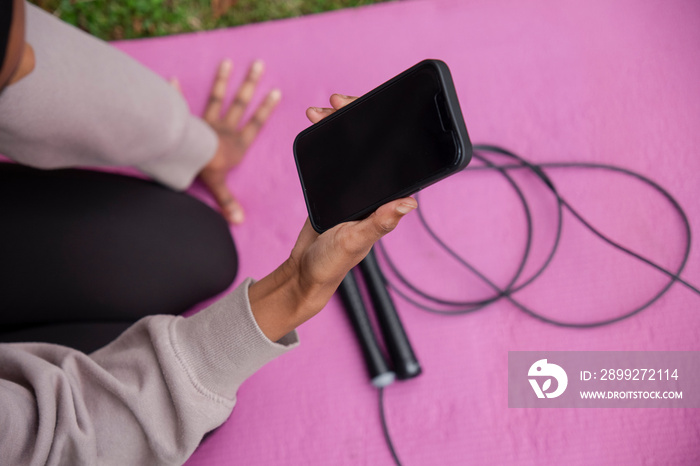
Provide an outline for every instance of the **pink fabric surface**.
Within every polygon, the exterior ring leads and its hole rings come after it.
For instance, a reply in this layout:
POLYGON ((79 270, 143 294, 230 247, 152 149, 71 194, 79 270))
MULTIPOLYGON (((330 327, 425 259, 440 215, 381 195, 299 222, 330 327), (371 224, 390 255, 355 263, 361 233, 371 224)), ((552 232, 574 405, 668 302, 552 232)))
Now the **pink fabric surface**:
MULTIPOLYGON (((423 58, 442 58, 451 68, 472 141, 500 144, 536 161, 582 161, 611 163, 639 171, 669 189, 689 215, 692 231, 700 231, 700 153, 700 3, 690 0, 655 2, 592 0, 584 1, 446 0, 401 2, 192 35, 120 43, 116 45, 165 77, 178 76, 194 112, 201 112, 216 64, 226 56, 235 60, 234 81, 238 83, 251 60, 261 58, 267 63, 261 90, 280 87, 284 99, 230 183, 247 211, 247 222, 233 231, 241 256, 240 276, 262 277, 286 258, 306 215, 291 151, 293 137, 306 126, 305 107, 326 105, 330 93, 362 94, 423 58)), ((418 378, 390 386, 386 391, 386 419, 404 465, 581 465, 700 464, 700 411, 691 409, 509 409, 507 405, 507 362, 509 350, 700 350, 700 297, 676 284, 650 308, 621 323, 589 330, 557 328, 533 319, 503 300, 475 314, 450 317, 428 315, 397 297, 396 303, 425 372, 418 378)), ((241 387, 237 405, 229 421, 203 442, 188 465, 392 465, 381 431, 376 390, 370 386, 356 341, 337 298, 320 314, 300 328, 301 347, 264 367, 241 387)), ((651 297, 666 280, 663 275, 601 243, 566 214, 561 249, 549 270, 516 298, 551 317, 578 322, 616 316, 651 297)), ((420 207, 444 239, 501 286, 512 275, 525 242, 524 214, 511 188, 494 173, 464 172, 423 192, 420 207)), ((622 175, 552 169, 548 171, 564 196, 606 234, 669 268, 679 263, 685 238, 680 220, 660 194, 622 175)), ((489 289, 438 251, 419 228, 414 213, 386 241, 387 248, 410 276, 441 296, 466 299, 487 296, 489 289)), ((530 175, 518 174, 535 213, 533 259, 526 272, 540 263, 553 237, 555 202, 530 175)), ((694 244, 683 277, 700 285, 700 253, 694 244)), ((197 186, 192 192, 211 202, 197 186)))

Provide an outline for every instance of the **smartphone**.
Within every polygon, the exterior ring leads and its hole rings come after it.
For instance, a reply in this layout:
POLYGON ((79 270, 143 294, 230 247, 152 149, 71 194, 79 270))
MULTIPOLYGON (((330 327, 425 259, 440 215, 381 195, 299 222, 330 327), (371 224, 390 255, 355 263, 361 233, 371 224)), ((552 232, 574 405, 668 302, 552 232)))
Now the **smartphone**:
POLYGON ((321 233, 343 222, 365 218, 382 205, 392 200, 411 195, 419 190, 464 168, 472 157, 472 148, 449 69, 444 62, 437 60, 424 60, 298 134, 294 142, 294 156, 311 223, 315 230, 321 233))

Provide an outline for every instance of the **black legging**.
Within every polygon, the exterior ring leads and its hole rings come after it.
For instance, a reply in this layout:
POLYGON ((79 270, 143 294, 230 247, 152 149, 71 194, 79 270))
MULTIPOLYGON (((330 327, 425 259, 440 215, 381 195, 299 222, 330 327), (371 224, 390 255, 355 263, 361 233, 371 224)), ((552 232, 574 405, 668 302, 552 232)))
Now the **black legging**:
POLYGON ((152 182, 119 175, 74 169, 44 171, 2 162, 0 166, 0 341, 42 341, 68 345, 88 352, 106 344, 139 318, 151 314, 179 314, 200 301, 221 292, 231 284, 237 271, 237 254, 226 222, 217 212, 186 194, 174 192, 152 182))

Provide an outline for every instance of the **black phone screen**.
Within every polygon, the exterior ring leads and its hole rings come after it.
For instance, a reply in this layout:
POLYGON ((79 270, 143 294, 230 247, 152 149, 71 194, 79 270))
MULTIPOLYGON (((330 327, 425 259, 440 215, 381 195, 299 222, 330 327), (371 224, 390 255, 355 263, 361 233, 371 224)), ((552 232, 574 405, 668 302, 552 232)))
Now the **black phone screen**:
POLYGON ((420 188, 423 181, 448 170, 458 162, 460 150, 445 112, 443 89, 438 72, 431 66, 423 66, 368 95, 320 122, 298 138, 295 145, 298 166, 310 213, 317 224, 324 230, 341 222, 366 216, 383 203, 397 197, 407 195, 420 188))

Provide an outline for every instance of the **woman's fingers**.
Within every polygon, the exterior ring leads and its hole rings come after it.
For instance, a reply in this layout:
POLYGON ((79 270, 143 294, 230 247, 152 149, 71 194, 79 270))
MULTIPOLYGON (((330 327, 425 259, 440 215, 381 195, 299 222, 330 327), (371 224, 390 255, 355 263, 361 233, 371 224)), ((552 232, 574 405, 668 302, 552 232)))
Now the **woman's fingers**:
POLYGON ((327 116, 333 113, 336 110, 329 108, 309 107, 306 111, 306 115, 309 120, 314 124, 320 121, 327 116))
POLYGON ((399 199, 385 204, 378 208, 375 212, 365 219, 348 225, 343 232, 340 245, 342 249, 352 253, 359 252, 364 256, 369 250, 373 244, 396 227, 403 216, 415 209, 418 205, 415 199, 409 197, 399 199))
POLYGON ((256 88, 264 69, 263 61, 259 60, 255 60, 251 65, 244 81, 239 88, 230 106, 224 119, 225 124, 233 129, 237 127, 247 107, 254 95, 256 88))
POLYGON ((221 62, 217 71, 204 112, 204 120, 211 123, 219 120, 221 116, 221 111, 232 67, 232 62, 228 59, 221 62))
POLYGON ((172 87, 180 93, 182 94, 182 90, 181 85, 178 78, 177 77, 173 77, 169 79, 169 83, 171 86, 172 87))
POLYGON ((342 94, 333 94, 330 98, 330 102, 332 107, 337 110, 358 99, 358 97, 351 96, 347 96, 342 94))
POLYGON ((246 123, 241 130, 241 136, 244 147, 250 146, 266 122, 281 99, 281 91, 278 89, 274 89, 268 93, 268 94, 252 116, 246 123))
POLYGON ((317 123, 334 112, 357 99, 358 97, 347 96, 340 94, 333 94, 330 99, 330 102, 333 108, 315 107, 309 107, 306 111, 307 118, 313 123, 317 123))
POLYGON ((235 224, 241 224, 244 220, 244 212, 242 207, 233 195, 227 185, 224 179, 219 182, 212 183, 209 187, 225 219, 230 223, 235 224))

